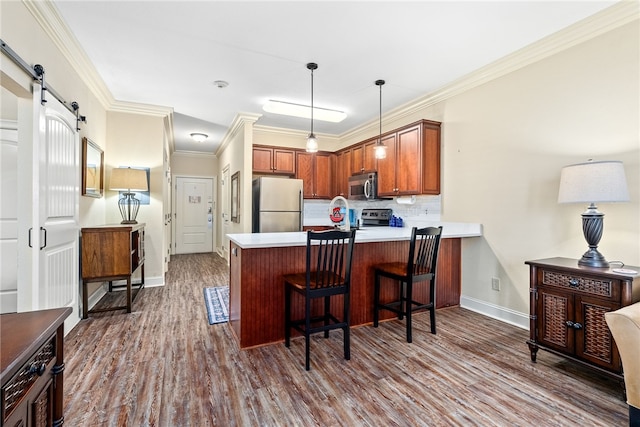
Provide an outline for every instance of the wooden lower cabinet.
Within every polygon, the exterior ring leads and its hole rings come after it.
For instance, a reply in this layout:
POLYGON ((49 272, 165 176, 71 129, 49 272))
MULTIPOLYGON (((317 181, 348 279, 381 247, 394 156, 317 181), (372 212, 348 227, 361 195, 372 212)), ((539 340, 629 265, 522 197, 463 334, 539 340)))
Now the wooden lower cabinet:
POLYGON ((144 286, 144 262, 145 258, 144 243, 144 223, 137 224, 117 224, 81 228, 81 267, 83 310, 83 319, 87 318, 89 313, 124 309, 130 314, 132 310, 132 304, 139 292, 144 286), (92 282, 110 282, 109 290, 112 291, 114 280, 126 280, 126 288, 127 296, 126 305, 121 306, 88 310, 88 284, 92 282), (133 289, 132 276, 139 268, 142 281, 133 289))
MULTIPOLYGON (((552 258, 526 262, 530 267, 530 338, 527 342, 531 352, 531 360, 535 362, 539 348, 549 351, 601 371, 622 380, 622 367, 617 348, 604 318, 604 313, 616 310, 640 300, 640 277, 618 274, 609 269, 578 266, 578 260, 565 258, 552 258)), ((638 271, 639 267, 627 267, 638 271)))
MULTIPOLYGON (((232 241, 230 251, 230 324, 242 348, 246 348, 278 342, 284 340, 284 293, 283 274, 305 270, 305 262, 306 246, 242 249, 232 241)), ((374 276, 372 265, 377 263, 405 259, 408 255, 408 241, 393 241, 389 242, 355 243, 352 265, 351 312, 351 326, 370 324, 373 319, 373 298, 374 276)), ((437 271, 436 288, 436 308, 459 305, 461 288, 461 238, 443 238, 441 242, 437 271)), ((392 286, 384 286, 385 292, 381 297, 383 302, 398 298, 393 293, 392 286)), ((302 300, 294 299, 293 303, 294 307, 293 316, 302 316, 302 300)), ((415 296, 428 302, 429 298, 426 287, 419 287, 421 292, 415 296)), ((393 313, 383 311, 380 318, 387 319, 394 317, 393 313)))
POLYGON ((20 426, 29 427, 52 426, 61 426, 64 422, 63 410, 64 332, 64 321, 72 312, 72 308, 60 308, 55 309, 0 315, 1 363, 1 414, 0 425, 9 427, 20 426))

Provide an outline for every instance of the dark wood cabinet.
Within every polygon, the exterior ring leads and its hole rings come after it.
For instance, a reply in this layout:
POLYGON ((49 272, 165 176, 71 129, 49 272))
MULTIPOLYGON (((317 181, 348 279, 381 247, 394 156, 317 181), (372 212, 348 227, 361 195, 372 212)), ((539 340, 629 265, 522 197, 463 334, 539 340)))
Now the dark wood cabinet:
POLYGON ((295 174, 295 150, 277 147, 262 146, 254 145, 252 158, 253 164, 253 172, 261 174, 270 174, 293 175, 295 174))
POLYGON ((374 171, 377 170, 377 165, 374 153, 374 146, 377 140, 366 141, 356 145, 351 148, 351 175, 374 171))
POLYGON ((296 178, 303 180, 303 197, 307 199, 331 199, 333 196, 333 161, 331 153, 323 152, 312 153, 302 152, 296 152, 296 178))
MULTIPOLYGON (((531 360, 535 362, 539 348, 564 356, 576 362, 590 366, 622 380, 622 368, 617 348, 605 321, 604 313, 616 310, 640 300, 640 279, 638 275, 633 276, 617 273, 610 269, 596 268, 579 266, 577 260, 565 258, 553 258, 526 262, 530 267, 530 338, 527 342, 530 348, 531 360)), ((634 270, 640 271, 638 267, 627 267, 634 270)))
POLYGON ((334 195, 339 196, 348 197, 348 180, 351 175, 351 164, 352 150, 345 150, 337 153, 336 156, 336 164, 334 178, 334 189, 335 187, 334 195))
POLYGON ((441 123, 433 121, 424 120, 422 123, 422 163, 421 167, 422 179, 422 194, 435 195, 440 194, 441 190, 441 123))
POLYGON ((422 142, 422 125, 416 125, 403 129, 389 135, 383 136, 382 143, 387 146, 387 158, 378 160, 378 192, 380 196, 396 196, 421 194, 422 184, 421 168, 422 142))
POLYGON ((64 421, 63 411, 64 333, 64 321, 72 312, 72 308, 60 308, 55 309, 0 315, 1 365, 1 426, 28 426, 32 427, 47 426, 61 426, 64 421))
POLYGON ((144 284, 144 223, 129 225, 107 225, 92 227, 85 227, 81 229, 81 273, 83 285, 83 318, 87 319, 88 313, 124 309, 130 314, 133 301, 144 284), (88 310, 88 294, 87 283, 110 281, 110 291, 115 286, 111 283, 115 280, 126 280, 127 302, 125 306, 88 310), (139 268, 141 273, 141 282, 133 293, 132 289, 132 276, 139 268))

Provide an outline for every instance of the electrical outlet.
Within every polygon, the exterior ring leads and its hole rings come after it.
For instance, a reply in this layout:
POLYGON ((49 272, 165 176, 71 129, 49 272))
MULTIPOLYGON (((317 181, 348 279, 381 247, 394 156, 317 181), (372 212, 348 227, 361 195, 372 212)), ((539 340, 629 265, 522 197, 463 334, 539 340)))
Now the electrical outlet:
POLYGON ((492 290, 496 291, 500 291, 500 279, 495 277, 494 276, 491 280, 491 284, 492 290))

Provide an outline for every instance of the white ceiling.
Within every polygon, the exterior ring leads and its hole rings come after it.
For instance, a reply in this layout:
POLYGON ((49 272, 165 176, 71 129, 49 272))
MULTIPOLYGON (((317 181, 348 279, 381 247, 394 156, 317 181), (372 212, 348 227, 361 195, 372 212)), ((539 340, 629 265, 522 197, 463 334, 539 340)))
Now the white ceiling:
POLYGON ((314 73, 314 106, 346 111, 349 117, 339 124, 314 121, 315 133, 339 135, 379 118, 379 89, 374 83, 378 78, 387 80, 383 88, 383 113, 435 91, 450 82, 612 5, 615 1, 381 1, 102 1, 98 0, 82 1, 55 0, 56 6, 116 100, 170 107, 174 109, 174 133, 176 150, 214 152, 238 113, 262 114, 256 124, 306 131, 311 127, 308 119, 293 118, 262 112, 262 105, 268 98, 309 105, 311 92, 307 62, 317 62, 319 67, 314 73), (192 132, 204 132, 210 136, 206 143, 194 144, 188 136, 192 132), (217 80, 227 81, 230 85, 222 90, 213 84, 217 80))

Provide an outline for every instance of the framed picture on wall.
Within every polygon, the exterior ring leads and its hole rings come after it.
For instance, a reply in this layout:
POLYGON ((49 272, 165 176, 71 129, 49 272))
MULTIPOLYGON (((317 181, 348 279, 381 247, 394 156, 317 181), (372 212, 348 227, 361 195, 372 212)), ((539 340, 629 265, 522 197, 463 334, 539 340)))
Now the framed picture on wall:
POLYGON ((85 137, 82 140, 82 183, 81 194, 85 196, 98 198, 102 197, 104 189, 104 176, 103 165, 104 155, 103 151, 97 144, 85 137))
POLYGON ((231 221, 235 223, 240 223, 239 214, 239 209, 240 205, 239 198, 240 197, 239 190, 239 186, 240 172, 238 171, 232 175, 231 180, 231 221))

